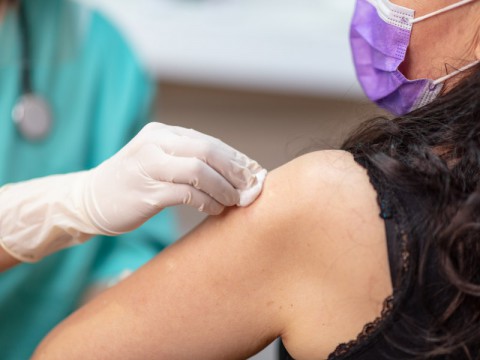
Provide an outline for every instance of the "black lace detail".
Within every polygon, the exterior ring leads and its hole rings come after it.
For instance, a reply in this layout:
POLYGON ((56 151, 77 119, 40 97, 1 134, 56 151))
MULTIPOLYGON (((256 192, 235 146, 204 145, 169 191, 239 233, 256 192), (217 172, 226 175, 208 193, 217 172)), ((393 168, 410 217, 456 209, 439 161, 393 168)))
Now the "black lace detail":
POLYGON ((335 351, 329 355, 328 360, 333 360, 339 357, 348 355, 355 349, 361 345, 365 344, 365 343, 376 335, 382 327, 382 326, 390 317, 393 311, 394 307, 394 297, 395 296, 391 295, 384 300, 382 311, 380 316, 376 318, 373 322, 367 323, 364 327, 362 331, 357 337, 356 339, 349 342, 338 345, 335 351))
POLYGON ((381 210, 379 216, 386 220, 393 219, 395 224, 395 231, 400 249, 400 278, 392 294, 384 300, 383 307, 380 316, 373 321, 366 324, 361 332, 356 339, 338 345, 334 352, 329 355, 328 360, 340 360, 348 357, 354 354, 355 352, 364 348, 376 338, 391 323, 399 304, 402 302, 408 282, 407 275, 410 266, 409 238, 405 230, 407 218, 406 213, 394 194, 389 188, 383 177, 373 165, 372 167, 367 160, 363 158, 354 159, 367 170, 371 184, 375 189, 377 193, 377 201, 381 210))

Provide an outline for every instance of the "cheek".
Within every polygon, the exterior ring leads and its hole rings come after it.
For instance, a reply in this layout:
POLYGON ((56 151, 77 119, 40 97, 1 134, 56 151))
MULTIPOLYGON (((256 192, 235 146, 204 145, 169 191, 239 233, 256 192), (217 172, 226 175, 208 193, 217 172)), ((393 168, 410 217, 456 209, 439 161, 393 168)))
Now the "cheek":
POLYGON ((438 63, 438 58, 443 49, 443 43, 436 41, 431 41, 432 38, 437 38, 437 33, 424 23, 420 23, 414 26, 410 42, 405 61, 401 65, 400 70, 407 78, 413 80, 423 78, 437 78, 435 68, 438 63))
POLYGON ((400 70, 408 79, 419 79, 424 78, 433 79, 437 79, 445 75, 453 69, 463 67, 473 59, 472 48, 472 30, 471 23, 467 19, 464 23, 457 20, 463 16, 460 9, 416 24, 413 27, 412 35, 405 62, 401 65, 400 70))
MULTIPOLYGON (((403 74, 409 79, 416 79, 425 78, 436 79, 446 74, 445 65, 448 64, 453 68, 465 65, 461 60, 467 58, 468 39, 472 37, 467 35, 471 32, 471 22, 468 21, 468 5, 465 6, 415 24, 413 27, 412 35, 406 58, 400 69, 403 74)), ((439 0, 435 1, 419 0, 390 0, 395 4, 409 8, 415 9, 417 18, 458 2, 458 0, 439 0)))
POLYGON ((411 9, 415 10, 415 16, 418 17, 431 13, 448 6, 459 2, 459 0, 437 0, 433 1, 429 0, 390 0, 391 3, 411 9))
POLYGON ((405 7, 414 9, 413 8, 413 2, 408 0, 390 0, 390 2, 396 5, 402 6, 405 7))

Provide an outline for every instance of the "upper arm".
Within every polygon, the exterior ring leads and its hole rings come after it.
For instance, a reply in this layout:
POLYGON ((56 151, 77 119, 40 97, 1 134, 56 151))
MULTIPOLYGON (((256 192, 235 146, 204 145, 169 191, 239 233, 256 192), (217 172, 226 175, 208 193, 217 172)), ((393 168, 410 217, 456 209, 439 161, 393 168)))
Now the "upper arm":
MULTIPOLYGON (((360 260, 344 269, 343 262, 352 260, 348 257, 342 259, 342 240, 335 238, 349 232, 347 225, 344 229, 336 225, 342 211, 341 202, 348 202, 352 208, 352 217, 362 216, 353 214, 357 205, 341 190, 348 179, 339 177, 326 155, 310 155, 294 161, 272 172, 267 179, 263 195, 249 208, 230 210, 220 217, 210 218, 190 234, 158 255, 155 259, 117 286, 109 290, 74 314, 50 334, 37 352, 37 356, 46 355, 49 359, 62 358, 67 352, 70 358, 111 359, 126 358, 191 359, 193 354, 198 359, 244 359, 258 351, 278 336, 284 336, 293 352, 306 347, 304 334, 308 329, 309 319, 316 319, 319 323, 316 333, 319 337, 322 324, 335 321, 327 315, 330 307, 348 287, 350 275, 361 283, 359 274, 346 274, 346 269, 363 265, 360 260), (334 284, 340 276, 345 276, 345 284, 334 284)), ((365 219, 350 221, 358 228, 365 219)), ((357 244, 360 248, 369 244, 357 244)))

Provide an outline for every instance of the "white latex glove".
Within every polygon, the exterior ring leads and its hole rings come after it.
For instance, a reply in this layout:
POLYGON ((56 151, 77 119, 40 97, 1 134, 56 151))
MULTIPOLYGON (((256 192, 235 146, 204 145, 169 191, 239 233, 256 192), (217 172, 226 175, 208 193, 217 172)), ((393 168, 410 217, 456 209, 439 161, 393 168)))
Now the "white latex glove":
POLYGON ((0 190, 0 245, 15 258, 25 262, 37 261, 49 254, 64 248, 81 243, 98 234, 113 235, 130 231, 138 227, 165 207, 186 204, 213 215, 221 213, 224 207, 234 205, 247 206, 256 199, 261 191, 266 173, 257 163, 217 139, 191 130, 151 122, 136 137, 114 156, 90 171, 52 176, 4 186, 0 190))
POLYGON ((128 144, 120 152, 91 171, 86 187, 85 206, 94 224, 102 233, 112 235, 127 232, 136 228, 165 207, 183 204, 192 206, 211 215, 221 214, 225 206, 241 205, 246 206, 253 202, 260 192, 265 171, 257 163, 219 140, 193 130, 156 123, 150 123, 128 144), (248 199, 246 194, 257 188, 256 193, 248 199))

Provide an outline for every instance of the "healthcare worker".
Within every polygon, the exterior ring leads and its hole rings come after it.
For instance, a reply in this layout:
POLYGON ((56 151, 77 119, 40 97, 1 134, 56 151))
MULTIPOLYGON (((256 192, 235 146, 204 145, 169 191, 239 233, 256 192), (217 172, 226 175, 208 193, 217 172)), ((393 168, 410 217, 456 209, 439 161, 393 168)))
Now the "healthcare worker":
POLYGON ((258 195, 261 186, 259 165, 218 140, 194 131, 153 123, 143 127, 148 120, 155 87, 124 40, 102 16, 71 2, 60 0, 23 0, 18 3, 0 0, 0 267, 3 271, 19 262, 24 262, 0 274, 0 359, 27 359, 45 334, 78 306, 85 291, 95 284, 104 284, 115 279, 125 271, 134 270, 175 239, 176 218, 164 207, 185 203, 211 214, 219 214, 225 206, 247 205, 258 195), (53 254, 61 249, 82 243, 86 244, 53 254))

